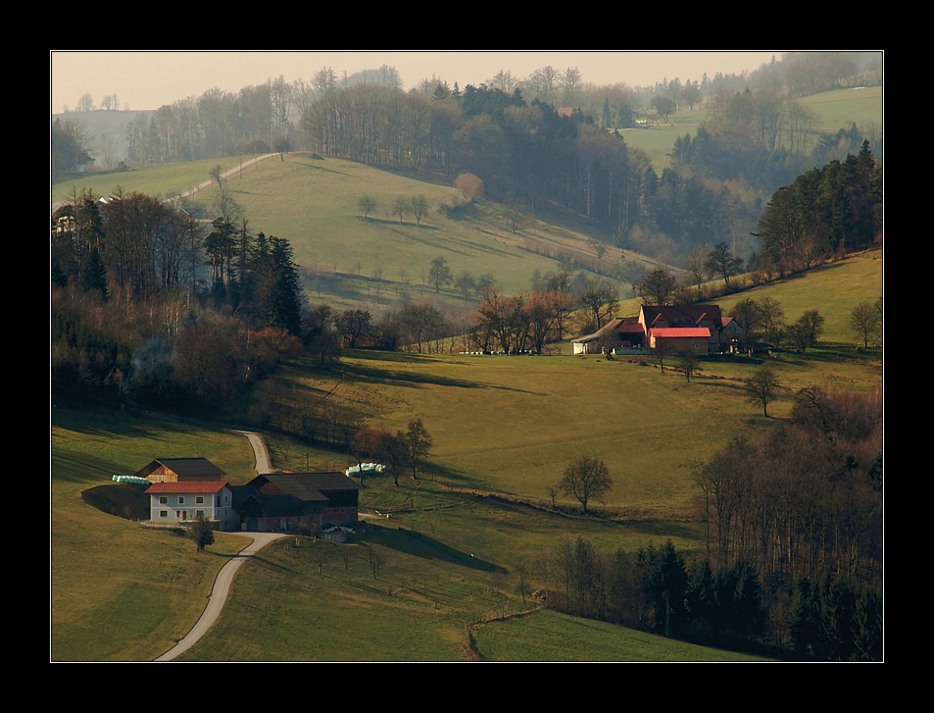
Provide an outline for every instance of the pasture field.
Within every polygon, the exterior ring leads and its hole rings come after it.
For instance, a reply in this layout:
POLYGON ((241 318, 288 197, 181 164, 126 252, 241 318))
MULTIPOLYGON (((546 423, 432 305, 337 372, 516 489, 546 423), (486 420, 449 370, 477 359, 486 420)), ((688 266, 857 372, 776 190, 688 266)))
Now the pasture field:
POLYGON ((801 104, 813 110, 818 118, 816 130, 828 133, 836 133, 840 128, 849 129, 851 123, 855 123, 865 134, 871 131, 882 133, 884 103, 882 86, 835 90, 812 95, 799 99, 801 104))
MULTIPOLYGON (((308 407, 326 394, 361 409, 372 426, 398 429, 421 417, 435 442, 419 481, 404 476, 398 489, 387 484, 388 478, 368 479, 360 498, 363 511, 393 512, 391 520, 371 521, 345 550, 330 543, 279 543, 239 577, 228 616, 189 657, 219 660, 464 660, 465 624, 522 609, 516 569, 543 561, 563 537, 587 536, 602 553, 672 540, 680 550, 696 550, 702 541, 693 514, 692 468, 737 434, 755 436, 780 425, 791 405, 787 400, 772 405, 768 420, 741 393, 741 382, 761 362, 755 358, 708 359, 690 383, 669 364, 663 373, 657 361, 625 358, 439 355, 346 351, 337 367, 322 373, 301 359, 290 363, 253 396, 260 403, 298 394, 308 407), (548 488, 559 478, 568 459, 585 452, 601 455, 608 462, 615 486, 599 509, 613 519, 569 518, 550 509, 548 488), (384 553, 381 573, 374 577, 369 552, 384 553), (359 642, 358 623, 370 638, 359 642)), ((217 569, 244 544, 239 536, 219 534, 217 543, 199 556, 191 542, 170 532, 142 530, 136 523, 91 507, 80 496, 86 488, 111 483, 112 473, 131 473, 156 457, 203 455, 218 464, 236 484, 253 477, 253 455, 245 438, 225 428, 145 414, 76 411, 53 406, 51 417, 51 656, 53 660, 151 660, 168 649, 195 622, 217 569)), ((849 311, 837 302, 872 300, 879 295, 881 260, 857 257, 749 294, 776 297, 789 317, 814 304, 827 314, 827 333, 836 333, 849 311)), ((789 396, 803 385, 869 389, 882 383, 881 352, 841 354, 829 347, 770 360, 789 396)), ((350 456, 267 434, 274 467, 293 470, 343 469, 352 463, 350 456)), ((511 652, 494 638, 487 639, 492 660, 555 657, 536 630, 542 620, 538 615, 514 624, 530 630, 506 636, 518 647, 511 652)), ((693 660, 694 653, 599 653, 609 660, 693 660)), ((568 659, 587 660, 593 650, 574 650, 568 634, 568 659)), ((530 588, 549 584, 541 573, 527 582, 530 588)), ((482 654, 485 636, 496 627, 477 630, 482 654)), ((562 494, 560 504, 575 505, 562 494)))
POLYGON ((682 521, 690 519, 694 504, 693 465, 705 461, 737 434, 756 438, 790 413, 792 392, 803 386, 843 385, 849 388, 868 388, 881 382, 881 366, 870 360, 842 364, 799 356, 769 360, 783 387, 784 400, 770 405, 770 418, 761 417, 761 409, 746 400, 742 380, 750 376, 763 360, 744 357, 703 360, 700 373, 688 382, 671 361, 663 373, 657 361, 623 357, 610 361, 598 355, 541 357, 400 355, 374 352, 346 352, 338 374, 313 374, 298 361, 270 382, 269 399, 282 398, 287 381, 298 393, 325 394, 338 387, 333 398, 366 410, 368 426, 403 431, 410 419, 421 418, 435 441, 426 472, 449 486, 510 494, 543 503, 548 502, 550 487, 560 479, 566 463, 580 454, 602 457, 609 465, 616 487, 606 496, 605 507, 620 511, 623 518, 682 521))
MULTIPOLYGON (((587 234, 537 221, 530 222, 517 232, 510 229, 502 206, 480 200, 453 220, 438 210, 443 205, 457 205, 464 197, 450 185, 423 181, 339 159, 315 159, 310 154, 296 153, 270 157, 231 176, 225 183, 232 197, 244 209, 250 230, 289 239, 309 300, 339 309, 362 306, 377 310, 407 299, 433 300, 451 314, 466 313, 476 294, 464 296, 450 284, 437 292, 427 282, 431 260, 444 256, 453 275, 491 275, 508 295, 529 288, 534 275, 557 271, 562 259, 573 258, 578 265, 596 264, 597 255, 587 234), (424 195, 430 208, 418 223, 410 213, 401 220, 392 207, 397 199, 424 195), (359 208, 360 197, 374 198, 378 207, 365 219, 359 208)), ((52 201, 67 200, 73 191, 87 189, 106 196, 118 189, 169 197, 209 180, 212 168, 232 169, 255 156, 242 156, 136 169, 117 173, 91 174, 52 185, 52 201)), ((801 100, 816 110, 820 130, 834 131, 855 121, 862 127, 881 122, 881 87, 828 92, 801 100)), ((672 114, 667 125, 622 131, 626 143, 648 153, 658 173, 668 166, 675 139, 695 131, 708 112, 703 108, 672 114)), ((623 290, 645 270, 658 266, 657 261, 607 245, 603 266, 623 266, 623 290)), ((185 202, 189 208, 212 214, 217 188, 211 186, 185 202)))
MULTIPOLYGON (((415 506, 395 515, 389 520, 365 520, 349 542, 339 544, 306 538, 278 540, 238 575, 237 588, 216 626, 180 660, 185 661, 467 661, 466 640, 467 625, 532 609, 536 605, 528 596, 533 586, 558 586, 553 575, 544 578, 539 563, 556 549, 561 538, 583 533, 608 551, 636 546, 636 542, 661 541, 653 533, 622 525, 550 522, 553 516, 458 495, 439 496, 434 509, 427 507, 431 493, 418 493, 415 506), (526 576, 526 598, 521 597, 516 569, 521 561, 535 575, 526 576)), ((583 627, 593 629, 593 635, 568 637, 560 658, 570 661, 604 660, 627 661, 707 660, 748 660, 740 655, 693 646, 611 626, 576 625, 572 617, 556 617, 543 609, 524 618, 515 637, 503 639, 493 624, 477 628, 480 655, 496 661, 535 661, 553 657, 559 646, 555 640, 583 627)), ((395 490, 382 479, 371 479, 369 491, 395 490)), ((417 488, 411 481, 400 486, 407 492, 417 488)))
MULTIPOLYGON (((509 229, 501 206, 481 200, 463 211, 462 217, 450 219, 438 208, 464 202, 463 194, 452 186, 423 181, 339 159, 317 159, 305 154, 287 154, 284 161, 268 159, 228 182, 230 195, 243 207, 253 230, 288 238, 293 245, 295 262, 300 265, 310 301, 326 294, 333 307, 392 304, 404 296, 430 298, 457 308, 464 305, 464 297, 450 284, 436 293, 428 278, 430 264, 436 257, 444 257, 454 277, 466 272, 478 277, 489 273, 508 294, 527 289, 536 270, 543 274, 557 270, 560 256, 572 256, 580 260, 595 260, 596 255, 586 234, 534 221, 517 233, 509 229), (396 200, 424 196, 430 208, 418 223, 410 212, 400 217, 393 209, 396 200), (358 204, 364 196, 375 200, 377 208, 365 217, 358 204)), ((640 255, 610 247, 604 259, 610 262, 624 259, 635 267, 656 264, 640 255)), ((195 196, 196 203, 209 206, 217 189, 208 189, 195 196)))
MULTIPOLYGON (((288 539, 272 545, 240 572, 220 623, 183 660, 464 661, 465 624, 523 608, 515 571, 520 562, 530 566, 553 552, 562 538, 584 535, 605 553, 671 540, 680 548, 691 550, 697 537, 691 525, 594 521, 564 517, 542 509, 449 490, 433 479, 404 480, 396 489, 386 477, 368 479, 360 498, 363 511, 394 511, 391 519, 365 520, 351 542, 340 545, 310 538, 288 539), (380 572, 373 574, 374 559, 380 560, 380 572)), ((198 555, 192 542, 170 531, 144 530, 132 521, 98 511, 81 500, 81 490, 109 483, 111 473, 132 470, 126 464, 146 463, 153 452, 175 457, 200 452, 220 464, 241 482, 251 475, 252 455, 243 436, 144 415, 71 412, 62 408, 52 415, 51 660, 56 661, 150 661, 168 649, 191 627, 203 607, 216 571, 246 543, 239 535, 218 533, 216 543, 198 555)), ((336 467, 341 455, 273 441, 273 453, 292 459, 276 466, 336 467)), ((497 656, 522 660, 522 651, 510 654, 499 647, 497 656)), ((585 660, 587 650, 568 650, 566 656, 585 660)), ((637 660, 664 658, 646 649, 637 660)), ((538 577, 536 587, 550 583, 548 577, 538 577)))
POLYGON ((766 659, 698 646, 693 646, 636 630, 618 627, 612 624, 575 617, 548 610, 540 610, 531 615, 492 621, 475 627, 473 631, 477 649, 486 661, 567 662, 571 661, 606 662, 624 661, 633 662, 760 662, 766 659), (583 653, 583 658, 567 658, 569 650, 583 653))
POLYGON ((77 178, 68 179, 52 185, 51 199, 52 203, 70 200, 74 191, 80 193, 85 190, 91 190, 94 194, 103 196, 112 195, 120 188, 126 193, 138 192, 157 197, 168 197, 180 194, 210 179, 210 171, 217 165, 224 171, 235 168, 239 163, 254 156, 224 157, 199 161, 174 163, 119 172, 97 173, 90 173, 77 178))
MULTIPOLYGON (((696 551, 701 541, 694 515, 692 469, 738 433, 755 437, 779 425, 790 411, 789 399, 771 405, 768 419, 742 395, 742 381, 762 362, 757 358, 707 359, 694 380, 652 359, 573 357, 567 342, 560 357, 440 355, 346 351, 337 367, 321 373, 307 360, 292 361, 254 393, 253 400, 292 408, 330 396, 363 412, 372 427, 400 429, 420 417, 435 441, 420 480, 404 477, 397 489, 383 479, 369 479, 360 499, 363 511, 392 512, 391 519, 368 520, 348 545, 290 539, 275 544, 241 572, 222 620, 185 660, 463 661, 466 624, 524 610, 516 572, 522 566, 535 573, 526 590, 548 585, 550 576, 539 565, 564 537, 586 536, 603 553, 672 540, 679 550, 696 551), (599 509, 608 519, 569 518, 550 508, 549 492, 569 459, 584 452, 601 456, 608 462, 615 486, 599 509)), ((245 438, 220 426, 132 412, 76 411, 53 405, 51 412, 50 525, 50 658, 54 661, 140 661, 156 659, 185 634, 201 612, 216 571, 246 543, 241 536, 220 533, 205 553, 172 531, 145 530, 129 519, 97 510, 81 498, 85 489, 111 484, 112 473, 132 473, 156 457, 205 456, 226 471, 235 485, 253 477, 253 455, 245 438)), ((453 271, 490 272, 520 289, 535 269, 548 272, 558 264, 535 250, 587 249, 583 235, 535 225, 536 245, 519 245, 484 203, 464 221, 450 221, 434 211, 418 226, 377 216, 362 220, 356 207, 363 190, 381 200, 425 192, 434 203, 450 199, 452 188, 418 183, 346 162, 289 156, 287 161, 270 159, 230 183, 248 208, 254 229, 291 238, 302 266, 331 250, 340 264, 316 265, 323 271, 356 269, 345 305, 371 290, 397 300, 401 286, 429 296, 422 274, 435 250, 447 256, 453 271)), ((824 316, 827 347, 771 361, 788 396, 803 385, 867 389, 882 383, 881 351, 859 352, 847 323, 853 305, 882 295, 882 252, 858 257, 717 301, 725 312, 741 297, 773 297, 783 305, 788 322, 814 307, 824 316)), ((481 654, 492 660, 720 660, 727 653, 681 649, 673 642, 575 620, 540 611, 527 617, 479 627, 475 633, 481 654)), ((266 434, 275 468, 295 470, 344 469, 353 460, 345 454, 266 434)), ((217 160, 198 167, 164 167, 163 190, 174 194, 203 180, 217 160)), ((145 185, 121 182, 126 190, 153 191, 151 177, 145 185)), ((638 304, 625 302, 619 314, 638 314, 638 304)), ((309 267, 309 297, 315 302, 314 273, 309 267)))
MULTIPOLYGON (((431 299, 453 312, 466 309, 465 296, 449 284, 437 292, 427 283, 430 262, 442 256, 455 277, 465 272, 477 277, 489 274, 509 294, 528 288, 536 271, 543 274, 558 270, 562 258, 574 258, 581 266, 597 259, 589 235, 532 220, 518 234, 508 227, 502 206, 479 199, 456 219, 447 218, 438 208, 464 201, 461 192, 451 186, 419 180, 339 159, 316 159, 302 152, 264 159, 225 180, 231 196, 243 207, 251 230, 289 239, 310 303, 325 302, 335 308, 395 306, 402 299, 431 299), (425 195, 429 208, 418 224, 410 212, 401 218, 392 210, 396 199, 425 195), (366 218, 357 206, 361 197, 374 198, 378 208, 366 218)), ((225 160, 181 163, 114 174, 90 175, 72 183, 53 186, 53 200, 67 200, 73 190, 89 189, 106 196, 117 188, 159 195, 177 194, 209 179, 212 167, 234 168, 240 159, 236 157, 225 160)), ((659 263, 638 254, 607 246, 603 264, 624 263, 633 274, 659 263)), ((210 186, 185 202, 190 209, 210 212, 218 189, 210 186)))
POLYGON ((849 257, 840 262, 829 263, 797 275, 717 299, 725 315, 741 299, 759 299, 769 297, 780 303, 784 311, 786 323, 794 323, 806 310, 817 309, 825 321, 821 341, 832 344, 862 346, 862 338, 850 326, 850 317, 854 308, 862 302, 875 303, 884 293, 883 250, 873 250, 849 257))
MULTIPOLYGON (((464 624, 521 609, 516 572, 520 564, 533 568, 566 537, 587 536, 602 553, 672 540, 683 551, 697 550, 701 539, 690 512, 692 497, 689 460, 703 455, 700 441, 711 437, 713 447, 730 435, 729 428, 759 430, 778 425, 777 419, 763 419, 736 395, 718 391, 703 416, 687 407, 706 386, 650 366, 567 357, 482 359, 348 353, 343 376, 365 367, 369 375, 360 388, 370 399, 376 385, 388 403, 395 404, 378 422, 399 425, 415 414, 423 417, 436 442, 430 462, 417 482, 406 475, 395 489, 386 477, 368 479, 360 497, 363 511, 393 512, 390 520, 369 521, 351 545, 287 540, 275 545, 241 573, 221 623, 186 658, 199 660, 463 660, 464 624), (588 376, 594 383, 578 401, 605 389, 624 394, 641 390, 658 409, 666 399, 688 414, 680 434, 659 423, 660 435, 622 423, 615 433, 604 424, 589 439, 582 425, 543 404, 560 383, 580 389, 588 376), (552 512, 540 488, 558 478, 566 455, 574 455, 576 445, 604 444, 616 486, 607 503, 618 520, 582 520, 552 512), (479 429, 465 426, 454 401, 474 392, 487 392, 490 407, 479 429), (503 403, 518 397, 530 398, 540 417, 519 423, 503 403), (469 487, 517 494, 515 501, 468 491, 469 487), (381 573, 373 576, 370 551, 382 553, 381 573), (517 446, 511 441, 534 437, 536 447, 517 446), (722 433, 704 422, 721 420, 722 433), (651 467, 626 466, 627 458, 651 467)), ((168 532, 141 530, 135 523, 97 511, 80 499, 81 489, 109 482, 111 472, 129 472, 155 456, 205 454, 242 482, 251 477, 252 455, 243 436, 165 419, 96 416, 53 412, 52 501, 52 655, 55 660, 146 660, 160 655, 194 623, 217 568, 243 544, 237 535, 218 534, 218 542, 199 556, 190 541, 168 532)), ((276 467, 294 470, 347 467, 352 459, 341 453, 309 448, 280 438, 269 439, 276 467)), ((701 654, 644 652, 636 660, 692 659, 701 654)), ((495 658, 525 660, 526 648, 510 652, 495 643, 495 658)), ((569 641, 568 659, 586 661, 593 651, 572 649, 569 641)), ((528 588, 548 585, 547 576, 529 577, 528 588)), ((647 407, 634 414, 632 422, 649 417, 647 407)))
MULTIPOLYGON (((851 309, 860 301, 875 301, 881 293, 882 269, 881 252, 871 252, 802 275, 715 301, 726 314, 740 297, 771 297, 783 305, 788 322, 815 306, 825 318, 825 337, 833 340, 805 354, 785 353, 766 362, 759 356, 712 356, 702 361, 699 373, 689 382, 676 368, 677 360, 670 357, 665 370, 653 356, 621 356, 609 361, 601 355, 571 356, 566 345, 562 356, 496 356, 407 354, 356 350, 343 353, 339 372, 320 373, 297 360, 261 387, 256 400, 288 407, 303 394, 312 405, 329 394, 367 416, 368 426, 404 430, 409 420, 421 417, 434 440, 430 471, 451 486, 497 491, 545 501, 568 460, 583 453, 600 456, 609 463, 618 484, 605 504, 636 518, 683 519, 690 513, 693 501, 692 464, 705 460, 735 435, 756 436, 790 414, 792 393, 807 386, 866 390, 882 384, 881 350, 859 351, 848 324, 851 309), (769 363, 780 380, 783 399, 771 405, 768 420, 745 398, 743 383, 762 363, 769 363)), ((620 314, 638 314, 638 305, 624 303, 620 314)))

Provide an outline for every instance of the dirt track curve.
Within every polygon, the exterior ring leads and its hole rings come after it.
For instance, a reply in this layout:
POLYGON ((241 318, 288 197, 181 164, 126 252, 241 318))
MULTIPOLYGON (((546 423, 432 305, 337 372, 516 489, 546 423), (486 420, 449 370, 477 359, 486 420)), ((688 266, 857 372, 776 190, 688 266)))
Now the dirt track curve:
MULTIPOLYGON (((282 533, 254 532, 235 532, 231 533, 252 539, 250 543, 221 568, 216 578, 204 612, 191 630, 173 648, 154 660, 158 662, 172 661, 192 647, 210 628, 217 620, 228 597, 231 585, 239 568, 250 558, 268 544, 287 535, 282 533)), ((271 471, 268 453, 263 439, 256 433, 245 431, 236 431, 248 439, 253 449, 257 473, 266 473, 271 471)))

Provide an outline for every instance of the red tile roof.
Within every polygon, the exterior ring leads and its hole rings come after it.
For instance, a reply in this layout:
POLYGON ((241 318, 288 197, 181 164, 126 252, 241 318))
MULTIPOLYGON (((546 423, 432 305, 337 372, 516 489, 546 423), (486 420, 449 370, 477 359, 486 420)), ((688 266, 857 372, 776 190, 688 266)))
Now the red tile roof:
POLYGON ((213 481, 194 481, 186 482, 165 482, 152 484, 145 492, 148 494, 178 494, 201 493, 216 493, 226 486, 227 482, 213 481))
POLYGON ((670 327, 668 328, 654 328, 651 330, 654 337, 671 338, 697 338, 701 337, 706 339, 710 337, 710 330, 705 327, 670 327))

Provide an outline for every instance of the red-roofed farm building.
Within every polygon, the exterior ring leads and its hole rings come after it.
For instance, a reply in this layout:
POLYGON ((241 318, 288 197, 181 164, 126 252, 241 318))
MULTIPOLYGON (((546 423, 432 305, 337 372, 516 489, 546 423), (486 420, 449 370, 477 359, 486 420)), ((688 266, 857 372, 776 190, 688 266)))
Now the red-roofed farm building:
POLYGON ((145 491, 150 497, 150 525, 176 526, 188 524, 202 516, 219 530, 278 531, 291 531, 315 534, 324 527, 336 525, 354 525, 358 519, 358 484, 342 472, 272 473, 259 475, 244 486, 230 486, 226 473, 205 458, 160 458, 153 461, 135 474, 152 482, 145 491))

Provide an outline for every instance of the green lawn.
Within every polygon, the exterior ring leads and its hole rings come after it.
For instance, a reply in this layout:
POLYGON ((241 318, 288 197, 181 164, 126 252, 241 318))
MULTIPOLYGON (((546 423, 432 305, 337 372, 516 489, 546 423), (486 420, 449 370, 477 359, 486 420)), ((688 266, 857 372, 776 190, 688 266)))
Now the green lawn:
POLYGON ((483 624, 474 628, 476 646, 485 661, 567 662, 572 661, 603 662, 760 662, 766 659, 688 644, 659 636, 602 622, 573 617, 547 610, 540 610, 532 614, 483 624), (568 658, 569 651, 574 651, 575 658, 568 658))
MULTIPOLYGON (((237 588, 216 626, 181 659, 193 661, 305 660, 310 661, 466 661, 466 625, 522 611, 524 605, 516 572, 520 564, 537 573, 526 577, 526 595, 539 586, 556 586, 556 568, 545 578, 538 564, 552 555, 563 537, 585 536, 606 553, 665 540, 656 524, 632 525, 561 518, 547 512, 476 497, 446 493, 431 482, 415 483, 408 480, 395 489, 383 478, 370 480, 362 496, 364 509, 400 506, 390 519, 365 520, 349 543, 339 544, 306 538, 281 540, 266 549, 238 575, 237 588)), ((667 656, 679 658, 687 654, 665 653, 657 636, 646 639, 647 649, 640 651, 635 631, 628 633, 635 639, 612 655, 619 660, 647 660, 667 656)), ((530 660, 531 642, 517 638, 513 647, 501 641, 495 645, 496 655, 508 660, 530 660)), ((592 660, 591 641, 569 640, 563 654, 566 660, 592 660)), ((690 548, 691 542, 674 528, 670 537, 679 547, 690 548)), ((693 653, 691 657, 728 658, 730 653, 693 653)), ((669 651, 693 648, 667 641, 669 651)))
POLYGON ((157 197, 168 197, 180 194, 210 179, 212 169, 218 165, 225 171, 236 167, 243 161, 249 160, 252 156, 225 157, 206 160, 163 165, 118 172, 89 174, 59 182, 52 186, 52 202, 71 200, 74 191, 90 190, 96 195, 105 196, 114 194, 118 188, 127 193, 138 192, 157 197))
MULTIPOLYGON (((742 381, 764 362, 758 357, 710 357, 702 362, 700 371, 689 383, 670 358, 664 373, 655 358, 620 357, 610 362, 600 355, 539 357, 436 355, 348 351, 343 355, 340 372, 320 373, 299 360, 262 388, 257 398, 271 402, 287 394, 326 394, 339 385, 340 398, 367 413, 369 425, 395 430, 420 417, 434 438, 431 465, 432 474, 450 485, 499 491, 545 500, 568 460, 583 453, 604 457, 616 485, 605 503, 635 516, 653 518, 683 517, 693 506, 692 464, 706 459, 733 436, 742 433, 753 436, 778 425, 790 412, 793 392, 807 386, 865 390, 882 383, 881 352, 861 353, 852 345, 769 360, 783 388, 783 399, 771 406, 769 420, 744 397, 742 381)), ((743 294, 757 298, 772 296, 782 304, 789 322, 814 305, 825 317, 825 334, 836 340, 846 336, 849 313, 858 301, 875 300, 881 292, 880 252, 842 262, 743 294)), ((741 294, 717 302, 726 314, 741 294)))
POLYGON ((831 263, 798 275, 716 300, 726 314, 741 299, 760 299, 767 296, 779 302, 784 310, 786 323, 794 323, 805 311, 816 309, 824 319, 821 342, 858 346, 862 344, 862 338, 850 326, 850 317, 854 308, 861 302, 875 303, 883 294, 883 254, 881 250, 873 250, 851 257, 840 263, 831 263))

